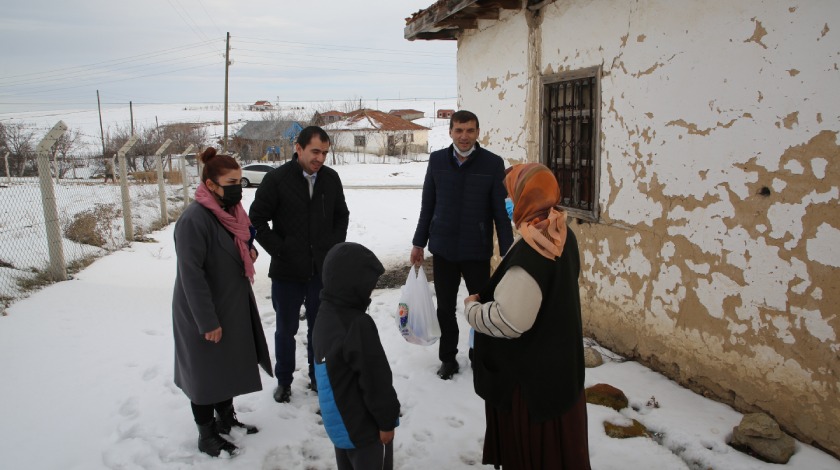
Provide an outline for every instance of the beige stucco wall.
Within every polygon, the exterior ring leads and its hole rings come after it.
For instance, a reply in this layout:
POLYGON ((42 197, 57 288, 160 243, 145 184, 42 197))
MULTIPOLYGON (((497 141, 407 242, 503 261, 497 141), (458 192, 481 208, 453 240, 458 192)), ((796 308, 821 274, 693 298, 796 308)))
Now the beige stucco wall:
MULTIPOLYGON (((387 148, 387 140, 389 135, 394 135, 396 139, 401 139, 405 133, 404 131, 392 132, 387 131, 383 132, 368 130, 348 131, 340 131, 327 129, 332 135, 334 150, 341 152, 363 152, 378 155, 385 155, 387 148), (355 146, 355 135, 365 136, 366 147, 362 148, 355 146)), ((428 130, 416 130, 412 132, 414 141, 409 143, 408 154, 425 153, 428 148, 428 130)))
POLYGON ((557 0, 534 17, 525 11, 505 12, 498 21, 485 20, 458 40, 459 107, 476 112, 481 120, 482 144, 513 161, 539 161, 539 77, 559 72, 601 65, 600 223, 571 223, 579 238, 583 265, 582 288, 586 332, 606 345, 654 367, 695 390, 709 393, 743 411, 763 410, 773 415, 788 432, 840 455, 840 163, 840 3, 834 0, 717 2, 661 0, 557 0))

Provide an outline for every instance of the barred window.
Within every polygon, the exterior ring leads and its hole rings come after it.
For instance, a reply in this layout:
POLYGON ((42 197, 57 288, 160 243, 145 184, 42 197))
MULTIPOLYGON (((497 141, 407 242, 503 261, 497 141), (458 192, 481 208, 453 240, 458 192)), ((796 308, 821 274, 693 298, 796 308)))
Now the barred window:
POLYGON ((561 204, 571 216, 596 222, 599 217, 598 199, 600 174, 599 155, 599 125, 598 106, 600 102, 599 78, 600 68, 594 67, 581 70, 543 77, 541 102, 542 106, 541 151, 543 161, 556 175, 561 191, 561 204))
POLYGON ((354 136, 354 145, 360 147, 365 147, 366 145, 366 136, 362 135, 356 135, 358 136, 354 136))

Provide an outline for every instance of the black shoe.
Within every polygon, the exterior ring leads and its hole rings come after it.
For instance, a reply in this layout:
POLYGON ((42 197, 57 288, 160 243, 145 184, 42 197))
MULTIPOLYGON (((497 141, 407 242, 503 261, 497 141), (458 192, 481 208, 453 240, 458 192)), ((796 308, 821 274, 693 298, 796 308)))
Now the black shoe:
POLYGON ((289 403, 291 394, 290 386, 278 386, 275 390, 273 396, 274 400, 279 403, 289 403))
POLYGON ((220 434, 230 434, 231 428, 234 427, 245 429, 247 434, 256 434, 259 430, 256 426, 244 424, 237 420, 233 406, 232 404, 221 411, 217 411, 218 415, 218 419, 216 421, 216 431, 220 434))
POLYGON ((311 380, 308 386, 309 389, 317 394, 318 392, 317 382, 315 379, 311 379, 311 380))
POLYGON ((443 380, 450 380, 459 370, 459 366, 458 362, 453 360, 454 361, 447 361, 443 362, 437 372, 437 375, 443 380))
POLYGON ((218 457, 222 451, 227 452, 231 457, 238 454, 238 448, 232 443, 221 437, 216 430, 216 426, 215 421, 202 425, 197 425, 199 432, 198 447, 200 451, 214 457, 218 457))

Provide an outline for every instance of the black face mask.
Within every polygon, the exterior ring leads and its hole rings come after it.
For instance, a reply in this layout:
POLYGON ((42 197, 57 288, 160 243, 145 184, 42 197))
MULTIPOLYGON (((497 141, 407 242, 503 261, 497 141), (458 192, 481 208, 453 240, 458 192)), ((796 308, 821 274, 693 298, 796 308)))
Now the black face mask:
POLYGON ((225 209, 231 208, 238 204, 242 198, 242 189, 241 185, 237 185, 223 186, 220 185, 223 191, 223 196, 221 197, 221 201, 225 209))

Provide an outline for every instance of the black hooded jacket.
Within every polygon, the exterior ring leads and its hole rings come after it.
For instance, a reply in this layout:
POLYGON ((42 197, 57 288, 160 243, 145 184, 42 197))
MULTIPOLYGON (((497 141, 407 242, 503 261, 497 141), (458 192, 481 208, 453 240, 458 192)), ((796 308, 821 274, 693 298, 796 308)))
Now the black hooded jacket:
POLYGON ((379 431, 392 431, 398 424, 400 404, 392 384, 392 374, 373 319, 366 312, 372 291, 385 269, 373 253, 362 245, 348 242, 338 244, 329 251, 324 262, 320 310, 313 329, 312 341, 316 360, 315 367, 322 418, 328 434, 336 447, 344 449, 362 448, 379 441, 379 431))

